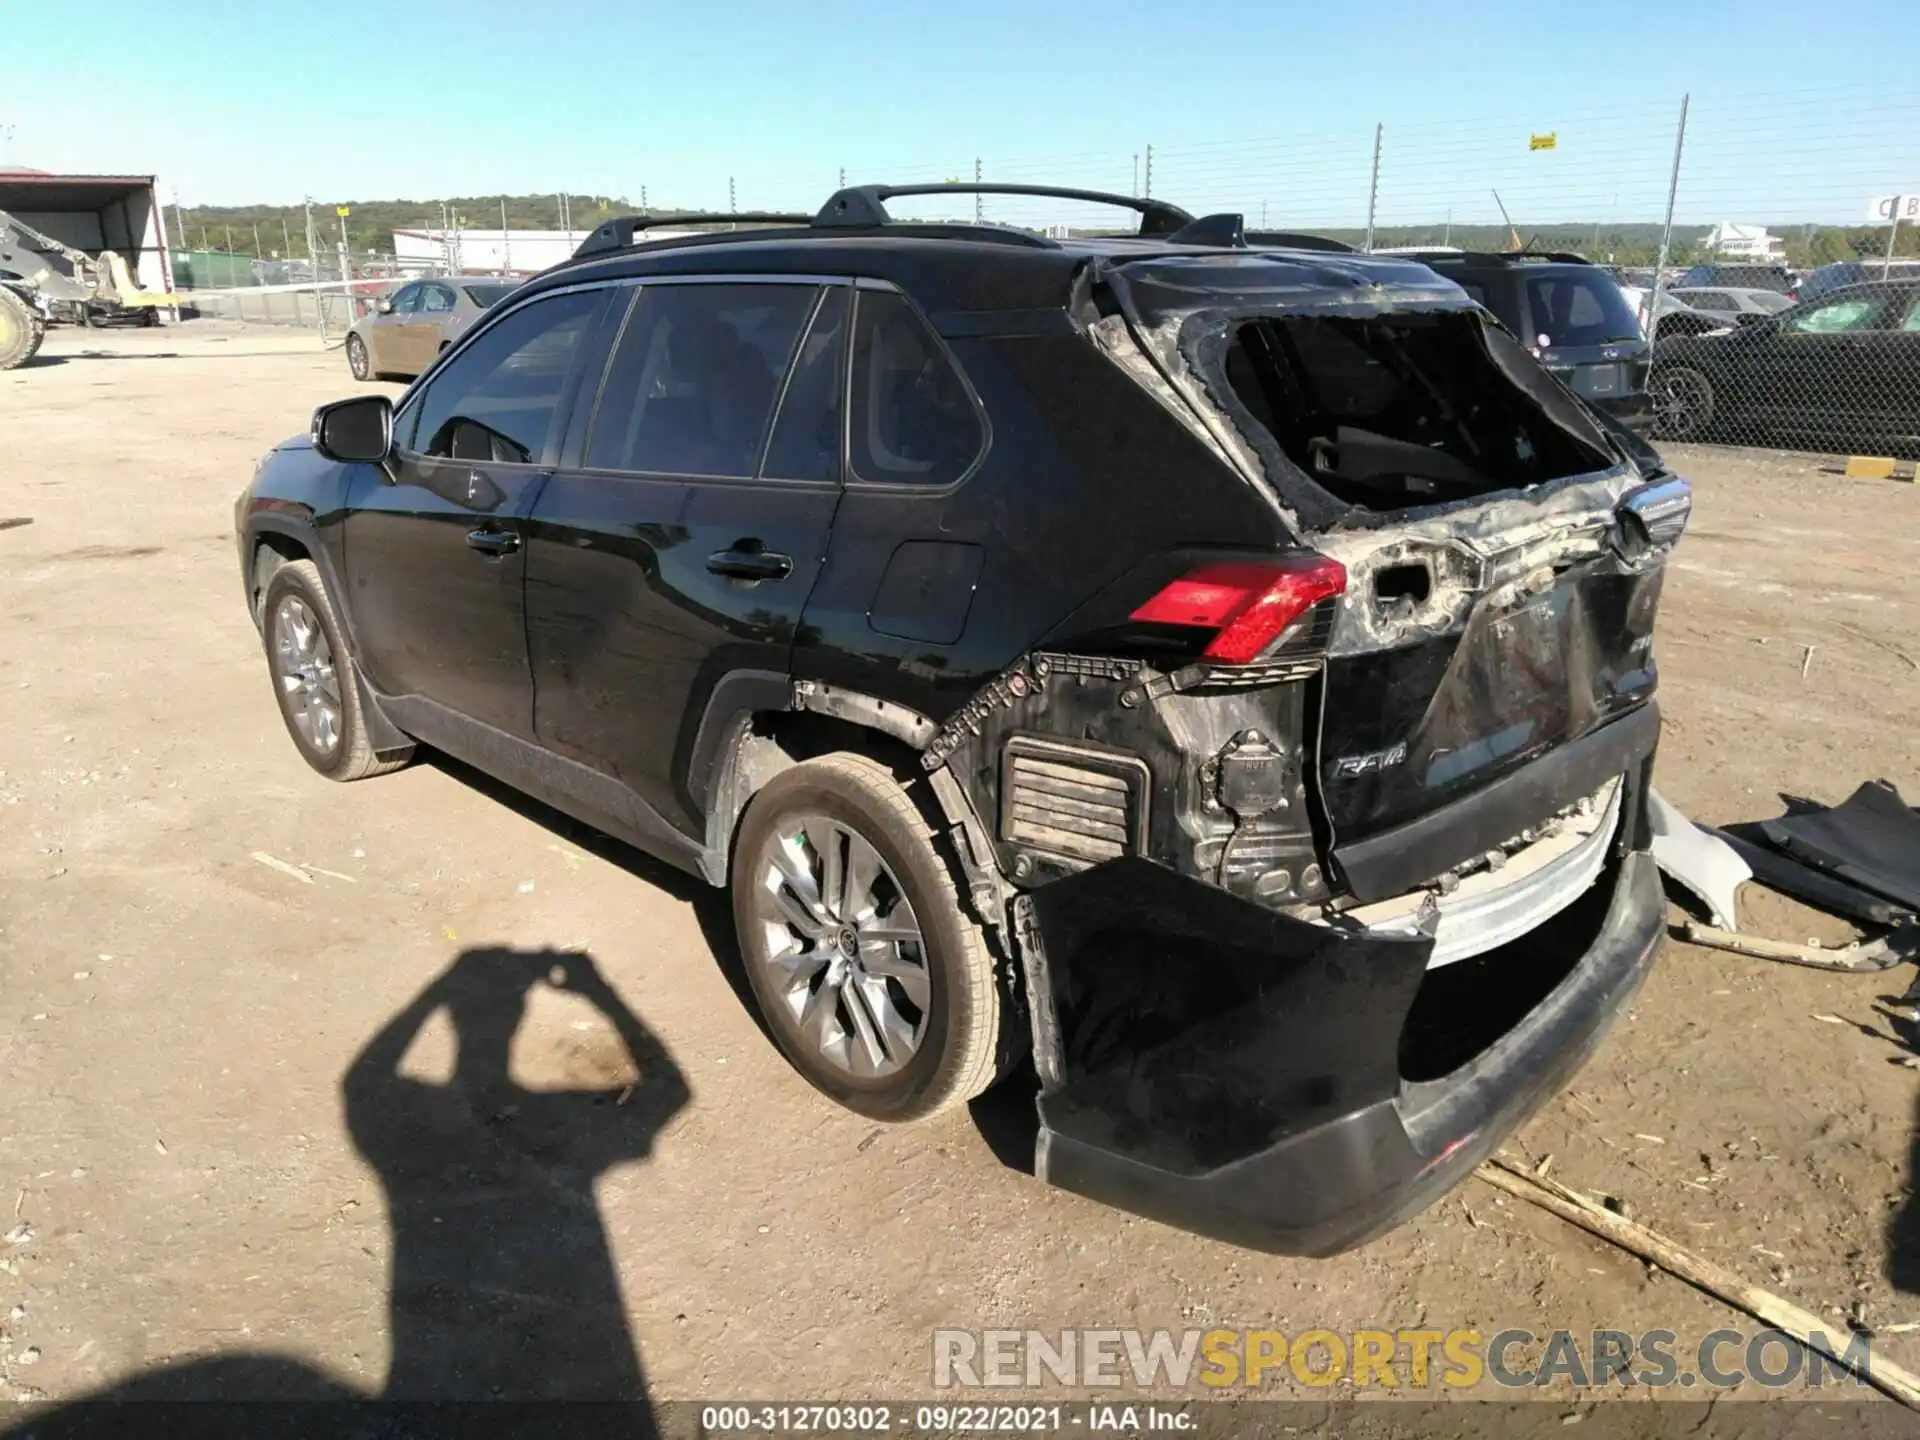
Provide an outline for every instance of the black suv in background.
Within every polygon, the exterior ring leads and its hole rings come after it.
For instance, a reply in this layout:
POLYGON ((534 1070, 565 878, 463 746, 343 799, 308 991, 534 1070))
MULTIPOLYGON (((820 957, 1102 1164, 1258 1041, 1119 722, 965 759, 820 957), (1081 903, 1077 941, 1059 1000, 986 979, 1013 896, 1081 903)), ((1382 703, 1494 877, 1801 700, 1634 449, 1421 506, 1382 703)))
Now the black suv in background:
POLYGON ((767 1027, 802 1076, 860 1114, 905 1121, 961 1101, 1029 1061, 1039 1084, 1038 1174, 1106 1201, 1259 1248, 1322 1254, 1356 1243, 1431 1203, 1564 1081, 1637 986, 1664 928, 1645 810, 1659 724, 1651 634, 1666 556, 1688 518, 1690 492, 1644 445, 1620 443, 1454 284, 1407 260, 1249 245, 1238 216, 1193 217, 1164 202, 1081 192, 970 186, 844 189, 815 216, 716 216, 764 226, 647 242, 648 220, 614 220, 478 321, 404 394, 337 401, 264 459, 236 505, 240 572, 292 741, 322 775, 352 780, 403 764, 423 742, 730 891, 740 950, 767 1027), (1097 199, 1141 214, 1137 235, 1060 241, 989 226, 893 221, 890 196, 985 190, 1097 199))
POLYGON ((1546 368, 1591 406, 1637 428, 1644 423, 1649 411, 1646 388, 1651 353, 1636 317, 1610 273, 1575 254, 1555 253, 1430 251, 1408 253, 1455 282, 1505 324, 1546 368))

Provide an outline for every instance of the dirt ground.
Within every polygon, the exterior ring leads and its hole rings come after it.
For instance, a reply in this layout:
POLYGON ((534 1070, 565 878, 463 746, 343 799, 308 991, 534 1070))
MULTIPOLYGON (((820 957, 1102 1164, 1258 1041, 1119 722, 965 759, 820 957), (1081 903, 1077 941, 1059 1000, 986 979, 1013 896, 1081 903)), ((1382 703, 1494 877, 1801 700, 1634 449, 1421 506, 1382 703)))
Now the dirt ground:
MULTIPOLYGON (((0 1397, 78 1397, 195 1357, 280 1355, 369 1394, 401 1380, 480 1393, 609 1393, 637 1383, 662 1398, 926 1396, 934 1328, 1217 1327, 1669 1328, 1686 1340, 1753 1321, 1477 1181, 1360 1253, 1315 1263, 1238 1251, 1052 1191, 995 1156, 993 1106, 909 1128, 879 1128, 821 1100, 766 1043, 726 976, 726 912, 717 895, 440 762, 346 788, 311 775, 284 734, 240 592, 230 507, 262 451, 355 384, 311 336, 204 323, 150 332, 54 332, 39 363, 0 379, 0 1233, 0 1397), (452 971, 439 994, 524 1087, 528 1112, 490 1120, 581 1131, 543 1195, 503 1204, 485 1167, 423 1142, 454 1053, 444 1010, 414 1039, 414 998, 452 971), (617 998, 535 985, 523 1025, 506 949, 584 951, 617 998), (486 1304, 544 1273, 552 1323, 489 1331, 486 1304), (626 1103, 578 1122, 582 1095, 633 1081, 626 1103), (389 1286, 401 1271, 428 1301, 390 1322, 389 1286), (644 1058, 633 1076, 608 1011, 622 1012, 644 1058)), ((1671 943, 1638 1002, 1585 1070, 1510 1146, 1569 1185, 1625 1198, 1634 1216, 1839 1323, 1920 1321, 1920 1247, 1908 1197, 1916 1145, 1915 1078, 1878 1003, 1911 975, 1829 976, 1671 943)), ((1661 631, 1664 794, 1705 822, 1773 816, 1787 793, 1835 803, 1876 775, 1920 800, 1920 487, 1824 474, 1816 457, 1698 449, 1674 456, 1698 488, 1695 519, 1669 577, 1661 631)), ((1840 936, 1846 927, 1748 886, 1746 923, 1776 937, 1840 936)), ((1885 1336, 1882 1354, 1920 1368, 1919 1331, 1885 1336)))

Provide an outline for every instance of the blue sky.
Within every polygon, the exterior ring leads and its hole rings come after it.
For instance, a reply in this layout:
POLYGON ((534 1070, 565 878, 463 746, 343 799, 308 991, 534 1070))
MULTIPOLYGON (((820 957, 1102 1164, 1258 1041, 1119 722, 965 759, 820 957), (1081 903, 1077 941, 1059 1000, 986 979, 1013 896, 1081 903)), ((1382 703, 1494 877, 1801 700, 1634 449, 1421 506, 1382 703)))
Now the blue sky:
MULTIPOLYGON (((195 4, 96 0, 71 13, 35 0, 0 0, 0 30, 17 65, 0 99, 0 160, 54 170, 155 172, 187 205, 572 190, 726 209, 731 175, 742 209, 817 205, 845 167, 850 179, 960 178, 980 159, 987 177, 1128 189, 1154 146, 1154 191, 1196 208, 1265 209, 1270 225, 1364 222, 1375 123, 1386 126, 1378 207, 1381 224, 1495 220, 1494 189, 1520 222, 1659 218, 1681 94, 1695 95, 1679 218, 1854 220, 1872 195, 1920 185, 1920 3, 1748 0, 1738 3, 1373 3, 1282 5, 975 0, 962 4, 541 4, 195 4), (1527 150, 1534 131, 1558 134, 1554 152, 1527 150)), ((992 201, 989 216, 1046 219, 1030 206, 992 201)))

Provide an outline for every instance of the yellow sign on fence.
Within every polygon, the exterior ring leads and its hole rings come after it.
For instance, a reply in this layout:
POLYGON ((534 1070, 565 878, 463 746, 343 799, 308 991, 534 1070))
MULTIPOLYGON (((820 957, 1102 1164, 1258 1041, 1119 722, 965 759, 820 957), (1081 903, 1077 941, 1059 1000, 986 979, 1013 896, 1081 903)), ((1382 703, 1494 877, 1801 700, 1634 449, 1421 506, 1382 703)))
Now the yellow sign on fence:
POLYGON ((1549 132, 1544 134, 1534 134, 1530 135, 1529 149, 1535 151, 1557 149, 1557 132, 1549 132))
POLYGON ((336 206, 336 215, 342 218, 350 216, 350 207, 346 206, 336 206))

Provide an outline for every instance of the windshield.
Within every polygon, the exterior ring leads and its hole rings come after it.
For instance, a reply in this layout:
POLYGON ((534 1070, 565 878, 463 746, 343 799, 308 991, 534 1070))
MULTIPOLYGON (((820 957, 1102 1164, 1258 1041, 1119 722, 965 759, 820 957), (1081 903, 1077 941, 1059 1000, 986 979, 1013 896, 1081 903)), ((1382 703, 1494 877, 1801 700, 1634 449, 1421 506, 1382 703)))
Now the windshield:
POLYGON ((1527 275, 1526 287, 1534 334, 1533 343, 1543 348, 1580 348, 1641 339, 1639 327, 1618 286, 1603 272, 1571 268, 1527 275))
POLYGON ((488 308, 498 303, 514 291, 516 286, 508 284, 480 284, 463 287, 469 299, 483 308, 488 308))

